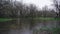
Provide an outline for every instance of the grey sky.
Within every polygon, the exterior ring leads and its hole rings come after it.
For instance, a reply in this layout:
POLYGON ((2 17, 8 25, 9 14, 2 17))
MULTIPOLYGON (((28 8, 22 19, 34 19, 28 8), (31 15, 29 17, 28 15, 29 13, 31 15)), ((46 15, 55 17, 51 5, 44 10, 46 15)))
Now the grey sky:
MULTIPOLYGON (((45 6, 46 5, 50 8, 52 8, 51 4, 52 4, 54 3, 50 0, 23 0, 23 3, 28 4, 34 4, 38 7, 41 8, 45 6)), ((16 1, 20 1, 22 0, 18 0, 16 1)))

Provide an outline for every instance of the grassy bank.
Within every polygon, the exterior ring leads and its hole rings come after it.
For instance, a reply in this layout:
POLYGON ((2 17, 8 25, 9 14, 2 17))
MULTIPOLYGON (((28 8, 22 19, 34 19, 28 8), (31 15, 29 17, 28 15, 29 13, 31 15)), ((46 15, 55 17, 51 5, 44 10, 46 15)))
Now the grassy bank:
POLYGON ((55 21, 53 20, 58 21, 60 20, 60 18, 54 18, 44 17, 40 17, 38 18, 33 18, 36 20, 40 20, 45 21, 43 20, 48 21, 55 21))
POLYGON ((3 22, 13 20, 10 18, 0 18, 0 22, 3 22))
MULTIPOLYGON (((49 21, 54 20, 60 20, 60 18, 55 18, 43 17, 39 17, 35 18, 32 19, 36 20, 40 20, 44 21, 43 20, 47 21, 51 20, 49 21)), ((12 20, 16 20, 18 18, 12 18, 14 19, 10 18, 0 18, 0 22, 3 22, 12 20)))

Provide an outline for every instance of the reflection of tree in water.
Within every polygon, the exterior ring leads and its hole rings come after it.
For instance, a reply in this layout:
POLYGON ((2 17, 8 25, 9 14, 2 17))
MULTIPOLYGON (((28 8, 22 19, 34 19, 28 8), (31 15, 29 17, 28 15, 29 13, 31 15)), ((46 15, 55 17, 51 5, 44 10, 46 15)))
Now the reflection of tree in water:
MULTIPOLYGON (((7 32, 9 29, 17 29, 18 33, 20 28, 20 31, 22 30, 23 32, 22 33, 24 33, 24 31, 27 32, 27 33, 30 32, 32 29, 33 33, 38 34, 42 33, 43 34, 43 32, 45 33, 47 33, 47 30, 43 30, 41 33, 40 31, 36 31, 36 30, 39 30, 40 28, 48 26, 47 27, 50 27, 55 24, 53 22, 51 22, 49 20, 48 25, 46 21, 43 21, 41 22, 41 20, 38 20, 39 19, 38 17, 41 17, 42 14, 44 17, 50 17, 51 16, 52 17, 52 16, 55 17, 56 14, 55 13, 54 11, 53 13, 51 12, 52 10, 50 11, 48 10, 48 11, 45 9, 45 11, 38 11, 36 6, 33 5, 32 3, 30 6, 26 6, 22 4, 17 2, 17 4, 14 3, 15 6, 13 7, 13 5, 9 6, 10 4, 7 4, 8 6, 6 6, 4 5, 4 7, 2 8, 2 10, 0 9, 0 15, 1 17, 8 17, 8 18, 13 18, 14 16, 15 20, 9 21, 8 22, 2 22, 0 24, 1 29, 7 29, 7 32), (36 20, 34 18, 38 18, 36 20), (42 13, 42 12, 44 12, 42 13), (1 14, 1 13, 3 13, 1 14), (29 17, 27 18, 27 17, 29 17), (25 29, 27 29, 25 30, 25 29), (54 13, 54 14, 53 14, 54 13), (2 15, 2 16, 1 15, 2 15), (37 27, 36 26, 37 26, 37 27), (36 32, 36 33, 35 32, 36 32)), ((0 31, 4 33, 6 30, 5 31, 0 31)), ((0 7, 3 7, 0 5, 0 7)), ((13 30, 16 31, 16 30, 13 30)), ((45 7, 45 8, 47 8, 45 7)), ((55 26, 56 26, 56 25, 55 26)), ((54 26, 53 26, 54 27, 54 26)), ((12 31, 13 32, 13 31, 12 31)), ((20 33, 19 34, 20 34, 20 33)))
POLYGON ((17 24, 15 22, 17 21, 13 20, 12 21, 0 22, 0 34, 9 34, 9 32, 12 26, 10 25, 17 24))

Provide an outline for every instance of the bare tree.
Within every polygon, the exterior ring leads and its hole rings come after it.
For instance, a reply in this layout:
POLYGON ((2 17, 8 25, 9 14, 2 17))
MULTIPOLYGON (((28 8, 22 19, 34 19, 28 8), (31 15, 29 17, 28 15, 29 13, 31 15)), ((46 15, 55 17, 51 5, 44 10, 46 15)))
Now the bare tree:
MULTIPOLYGON (((60 2, 59 0, 54 0, 53 3, 54 1, 54 6, 57 8, 55 9, 59 11, 59 13, 57 13, 57 14, 60 19, 60 2)), ((59 22, 58 20, 57 25, 56 27, 60 28, 60 20, 59 22)), ((57 33, 60 34, 60 32, 57 33)))
POLYGON ((57 13, 56 13, 58 18, 59 17, 60 17, 60 1, 58 0, 53 0, 54 4, 55 7, 58 13, 57 13), (59 12, 58 12, 58 11, 59 11, 59 12))
POLYGON ((37 9, 35 5, 31 4, 30 3, 29 10, 30 12, 29 17, 31 18, 30 29, 34 26, 34 20, 33 22, 34 18, 34 13, 35 13, 37 9))

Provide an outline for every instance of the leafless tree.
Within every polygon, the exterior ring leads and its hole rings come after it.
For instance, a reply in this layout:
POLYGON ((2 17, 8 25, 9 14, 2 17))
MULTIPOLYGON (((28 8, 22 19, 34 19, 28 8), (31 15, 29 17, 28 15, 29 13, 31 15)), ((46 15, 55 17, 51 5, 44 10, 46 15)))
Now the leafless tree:
POLYGON ((53 0, 55 8, 56 8, 56 10, 58 13, 56 13, 58 18, 59 17, 60 17, 60 1, 58 0, 53 0), (58 11, 59 11, 59 12, 58 12, 58 11))

